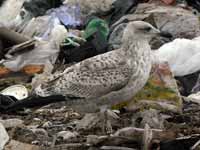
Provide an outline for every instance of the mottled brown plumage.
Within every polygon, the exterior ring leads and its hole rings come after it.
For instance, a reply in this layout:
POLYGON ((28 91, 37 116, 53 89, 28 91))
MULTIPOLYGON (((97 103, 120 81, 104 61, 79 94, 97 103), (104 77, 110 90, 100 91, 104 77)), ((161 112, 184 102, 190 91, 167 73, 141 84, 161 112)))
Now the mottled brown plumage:
POLYGON ((87 59, 68 68, 64 72, 59 74, 55 74, 47 81, 41 85, 36 89, 36 94, 43 96, 51 95, 56 94, 61 94, 66 96, 79 97, 83 99, 100 99, 104 100, 113 101, 117 102, 121 100, 127 100, 134 96, 145 84, 149 76, 151 65, 150 47, 148 42, 152 35, 160 32, 148 23, 141 21, 135 21, 128 24, 124 32, 123 37, 123 44, 121 48, 116 50, 112 51, 87 59))

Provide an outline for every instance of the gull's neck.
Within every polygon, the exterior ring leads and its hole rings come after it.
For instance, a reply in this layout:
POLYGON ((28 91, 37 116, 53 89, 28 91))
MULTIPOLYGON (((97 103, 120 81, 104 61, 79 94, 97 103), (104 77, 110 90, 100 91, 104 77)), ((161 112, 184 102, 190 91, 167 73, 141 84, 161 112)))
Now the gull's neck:
POLYGON ((150 48, 148 40, 145 38, 134 36, 136 37, 132 38, 134 37, 128 38, 123 41, 122 50, 124 54, 131 57, 136 55, 138 56, 142 55, 147 52, 148 52, 150 48))

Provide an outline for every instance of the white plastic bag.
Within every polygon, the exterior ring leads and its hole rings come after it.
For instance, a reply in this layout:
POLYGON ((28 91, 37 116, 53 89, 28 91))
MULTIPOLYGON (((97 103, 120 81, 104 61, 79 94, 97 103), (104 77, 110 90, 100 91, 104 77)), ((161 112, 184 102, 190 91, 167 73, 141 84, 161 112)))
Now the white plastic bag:
POLYGON ((154 53, 157 58, 159 62, 168 62, 169 66, 170 66, 171 70, 175 76, 182 76, 190 74, 200 70, 200 37, 198 37, 196 38, 191 40, 187 39, 176 39, 173 41, 162 46, 156 51, 154 51, 154 53))
POLYGON ((37 65, 54 64, 58 56, 60 49, 59 51, 59 46, 60 44, 64 39, 67 35, 67 31, 64 26, 60 25, 58 25, 54 27, 51 33, 50 39, 51 40, 47 41, 38 40, 34 49, 19 55, 13 57, 4 61, 4 66, 5 66, 13 71, 18 71, 27 65, 37 65))

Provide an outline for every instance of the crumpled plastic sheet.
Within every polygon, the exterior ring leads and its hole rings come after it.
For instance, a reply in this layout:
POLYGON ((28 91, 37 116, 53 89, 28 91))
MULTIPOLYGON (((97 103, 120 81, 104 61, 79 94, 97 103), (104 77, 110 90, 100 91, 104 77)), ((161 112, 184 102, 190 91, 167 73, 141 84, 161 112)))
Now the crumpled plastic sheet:
POLYGON ((58 55, 59 50, 54 48, 55 49, 51 48, 50 43, 47 42, 46 44, 42 45, 40 45, 36 48, 27 52, 12 58, 7 60, 3 63, 5 67, 6 67, 12 70, 13 71, 18 71, 22 68, 27 65, 42 65, 48 63, 53 63, 55 62, 58 55))
POLYGON ((183 76, 191 74, 200 70, 200 46, 199 41, 200 43, 200 37, 198 37, 191 40, 187 39, 176 39, 173 41, 169 43, 165 44, 161 47, 154 53, 157 60, 161 62, 168 62, 172 72, 173 72, 174 76, 183 76))
POLYGON ((57 25, 61 23, 69 27, 73 27, 73 28, 81 25, 82 24, 80 11, 80 7, 77 5, 70 6, 66 5, 61 6, 61 7, 49 10, 49 11, 46 16, 43 16, 31 19, 27 25, 21 29, 19 31, 21 30, 22 34, 23 34, 30 37, 36 36, 41 38, 44 40, 48 40, 49 38, 49 36, 53 28, 57 25))
POLYGON ((1 138, 0 145, 0 150, 3 150, 4 148, 4 147, 9 140, 9 136, 7 132, 2 123, 0 123, 0 140, 1 138))
POLYGON ((60 49, 59 51, 59 46, 62 41, 62 39, 63 41, 66 35, 67 37, 67 31, 64 26, 60 25, 56 25, 51 32, 50 39, 49 41, 39 40, 36 44, 36 45, 34 49, 16 56, 11 57, 13 58, 8 59, 3 62, 4 66, 12 70, 13 71, 18 71, 27 65, 37 65, 54 64, 58 56, 60 49))
POLYGON ((200 11, 200 1, 198 0, 186 0, 187 4, 193 7, 199 11, 200 11))
POLYGON ((66 26, 71 27, 76 27, 81 25, 82 24, 80 8, 78 4, 74 4, 76 5, 64 5, 58 8, 54 9, 53 9, 48 12, 47 13, 54 18, 55 17, 57 17, 60 21, 60 22, 66 26))
POLYGON ((197 80, 196 79, 196 84, 195 85, 192 89, 191 91, 192 93, 196 93, 200 91, 200 73, 197 80))
POLYGON ((55 26, 60 24, 60 23, 59 19, 55 16, 51 16, 49 20, 47 25, 47 29, 44 33, 39 35, 39 37, 40 37, 45 40, 48 40, 49 36, 51 32, 55 26))
POLYGON ((0 8, 0 22, 7 25, 8 24, 10 24, 13 20, 14 22, 14 20, 20 12, 22 6, 25 0, 6 0, 0 8))

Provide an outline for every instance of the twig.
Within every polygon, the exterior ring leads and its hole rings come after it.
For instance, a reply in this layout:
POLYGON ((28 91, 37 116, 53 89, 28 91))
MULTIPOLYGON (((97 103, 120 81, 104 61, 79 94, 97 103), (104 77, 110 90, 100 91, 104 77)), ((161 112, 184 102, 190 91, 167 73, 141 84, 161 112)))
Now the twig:
POLYGON ((195 150, 198 145, 199 147, 200 143, 200 140, 196 142, 191 148, 191 150, 195 150))
POLYGON ((31 40, 24 42, 20 44, 14 46, 8 50, 6 51, 8 51, 6 55, 13 55, 13 54, 22 52, 26 50, 30 50, 34 48, 36 40, 35 39, 31 39, 31 40))
POLYGON ((123 147, 115 146, 103 146, 99 149, 104 150, 136 150, 132 148, 123 147))
POLYGON ((5 27, 0 27, 0 38, 3 39, 7 40, 13 43, 14 44, 19 44, 25 42, 29 40, 29 38, 22 35, 14 31, 10 30, 5 27))
POLYGON ((143 147, 142 145, 143 149, 142 147, 143 150, 148 150, 149 148, 153 137, 153 133, 149 125, 147 124, 145 124, 145 127, 143 137, 143 147))

